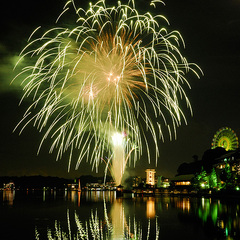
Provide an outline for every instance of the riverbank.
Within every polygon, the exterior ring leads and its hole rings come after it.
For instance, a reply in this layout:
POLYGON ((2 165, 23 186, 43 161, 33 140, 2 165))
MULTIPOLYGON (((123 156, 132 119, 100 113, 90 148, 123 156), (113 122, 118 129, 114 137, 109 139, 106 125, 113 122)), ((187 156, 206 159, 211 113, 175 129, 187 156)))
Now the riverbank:
POLYGON ((240 192, 239 190, 231 189, 223 189, 218 191, 216 190, 204 190, 196 191, 198 190, 189 191, 185 189, 180 191, 181 190, 163 189, 157 189, 151 188, 153 189, 136 189, 132 190, 133 193, 135 197, 146 196, 161 196, 165 195, 176 196, 195 197, 215 198, 223 199, 224 198, 235 198, 240 199, 240 192))

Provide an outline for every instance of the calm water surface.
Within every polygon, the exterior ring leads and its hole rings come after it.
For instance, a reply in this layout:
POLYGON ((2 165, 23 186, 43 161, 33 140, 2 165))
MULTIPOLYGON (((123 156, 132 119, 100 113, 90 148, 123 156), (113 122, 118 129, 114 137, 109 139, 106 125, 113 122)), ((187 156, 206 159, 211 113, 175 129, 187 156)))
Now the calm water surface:
POLYGON ((135 198, 130 194, 117 199, 114 192, 97 192, 53 191, 29 191, 25 192, 17 191, 0 191, 0 240, 27 239, 92 239, 93 234, 100 239, 147 239, 147 236, 152 239, 169 240, 183 239, 187 240, 228 239, 240 239, 240 204, 239 200, 221 200, 205 198, 171 197, 172 196, 150 197, 139 197, 135 198))

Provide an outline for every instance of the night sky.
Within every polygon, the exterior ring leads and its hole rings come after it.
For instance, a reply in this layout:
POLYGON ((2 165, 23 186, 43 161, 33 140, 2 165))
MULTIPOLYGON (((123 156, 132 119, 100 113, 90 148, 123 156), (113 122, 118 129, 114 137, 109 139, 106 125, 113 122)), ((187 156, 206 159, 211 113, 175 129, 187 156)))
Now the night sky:
MULTIPOLYGON (((136 167, 127 167, 127 174, 145 176, 145 168, 156 168, 157 174, 172 178, 177 172, 177 168, 181 163, 193 161, 192 156, 197 154, 200 160, 204 151, 210 148, 213 136, 218 129, 225 126, 232 128, 240 138, 240 80, 239 76, 240 62, 240 0, 165 0, 166 6, 160 5, 155 12, 165 15, 170 23, 169 30, 179 30, 186 42, 186 49, 182 49, 182 53, 187 57, 188 61, 196 63, 200 66, 204 73, 200 80, 190 74, 188 80, 192 88, 186 91, 191 102, 194 114, 192 118, 189 111, 184 111, 188 121, 188 125, 183 125, 177 129, 177 140, 171 141, 165 136, 165 143, 159 142, 160 156, 157 168, 154 159, 149 166, 148 160, 143 158, 136 163, 136 167)), ((16 73, 12 71, 13 66, 17 56, 25 45, 28 38, 36 27, 41 26, 47 29, 53 27, 56 19, 61 12, 65 2, 61 0, 25 1, 12 1, 4 2, 1 10, 0 71, 1 133, 0 158, 0 176, 33 175, 55 176, 69 178, 77 177, 83 174, 89 174, 96 175, 96 173, 91 171, 91 166, 87 163, 82 164, 77 171, 73 165, 69 173, 67 172, 68 160, 68 155, 56 162, 54 154, 48 154, 49 148, 47 141, 37 157, 37 151, 42 135, 30 124, 19 137, 20 128, 12 134, 14 128, 20 120, 28 105, 25 101, 19 108, 18 104, 22 93, 21 89, 9 84, 16 73)), ((134 1, 143 8, 145 1, 134 1)), ((98 175, 103 175, 103 164, 99 171, 98 175)))

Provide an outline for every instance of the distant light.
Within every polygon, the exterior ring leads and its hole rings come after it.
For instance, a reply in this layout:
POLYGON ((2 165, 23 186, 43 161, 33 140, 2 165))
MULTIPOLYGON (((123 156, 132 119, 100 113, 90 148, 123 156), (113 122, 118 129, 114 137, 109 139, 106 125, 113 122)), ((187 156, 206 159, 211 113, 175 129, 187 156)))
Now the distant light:
POLYGON ((239 191, 240 189, 239 187, 236 187, 236 190, 239 191))

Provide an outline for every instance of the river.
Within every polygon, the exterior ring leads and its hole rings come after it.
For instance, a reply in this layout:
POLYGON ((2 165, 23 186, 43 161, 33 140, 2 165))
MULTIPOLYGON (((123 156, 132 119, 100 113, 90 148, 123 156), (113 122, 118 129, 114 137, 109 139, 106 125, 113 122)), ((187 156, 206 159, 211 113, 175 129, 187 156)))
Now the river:
POLYGON ((125 239, 174 240, 178 239, 191 240, 224 239, 240 239, 240 201, 232 199, 223 199, 180 197, 167 195, 156 197, 135 197, 131 194, 126 194, 121 198, 116 198, 115 192, 90 191, 86 192, 50 190, 46 191, 0 191, 0 210, 1 214, 0 221, 0 240, 29 239, 95 239, 111 239, 116 240, 125 239))

